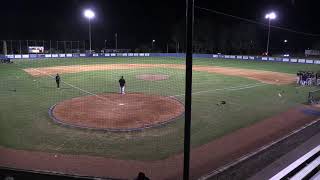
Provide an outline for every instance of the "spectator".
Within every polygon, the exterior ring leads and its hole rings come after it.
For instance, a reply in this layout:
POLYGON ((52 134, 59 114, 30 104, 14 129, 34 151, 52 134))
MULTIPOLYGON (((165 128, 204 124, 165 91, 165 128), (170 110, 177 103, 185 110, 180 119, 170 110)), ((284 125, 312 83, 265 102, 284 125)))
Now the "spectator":
POLYGON ((138 177, 134 179, 137 180, 150 180, 148 177, 147 178, 143 172, 139 172, 138 177))
POLYGON ((316 85, 319 86, 320 84, 320 72, 317 72, 316 77, 316 85))

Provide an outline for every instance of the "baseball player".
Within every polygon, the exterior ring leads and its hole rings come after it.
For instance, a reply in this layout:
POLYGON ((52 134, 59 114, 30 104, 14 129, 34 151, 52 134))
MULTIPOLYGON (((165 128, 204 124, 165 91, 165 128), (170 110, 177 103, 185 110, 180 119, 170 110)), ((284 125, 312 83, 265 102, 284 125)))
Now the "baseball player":
POLYGON ((57 86, 57 88, 60 88, 60 77, 58 73, 55 77, 56 82, 57 86))
POLYGON ((120 89, 120 94, 125 94, 125 83, 126 83, 124 78, 123 77, 122 75, 119 81, 120 89))

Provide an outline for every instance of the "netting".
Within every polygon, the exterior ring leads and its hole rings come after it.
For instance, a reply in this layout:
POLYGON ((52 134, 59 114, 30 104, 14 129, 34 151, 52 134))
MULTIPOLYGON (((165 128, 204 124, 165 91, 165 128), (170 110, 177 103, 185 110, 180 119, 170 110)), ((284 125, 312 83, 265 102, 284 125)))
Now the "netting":
MULTIPOLYGON (((306 33, 287 28, 283 28, 284 24, 280 23, 284 17, 279 11, 279 18, 270 21, 270 32, 268 19, 264 19, 264 14, 258 12, 252 13, 245 3, 239 2, 237 10, 223 11, 216 7, 199 2, 195 7, 194 42, 194 51, 195 55, 193 73, 192 111, 193 115, 192 124, 192 141, 193 149, 191 153, 191 177, 205 179, 248 179, 273 161, 277 160, 277 156, 272 150, 271 144, 275 144, 282 138, 308 124, 319 117, 319 110, 314 106, 306 105, 306 98, 309 94, 308 101, 314 103, 319 101, 318 78, 317 74, 319 66, 317 64, 318 56, 309 56, 304 52, 308 48, 312 49, 319 39, 319 34, 306 33), (262 148, 268 155, 262 155, 262 148)), ((282 154, 286 150, 276 150, 282 154)))
MULTIPOLYGON (((186 72, 185 11, 180 4, 173 8, 154 6, 147 6, 134 2, 132 6, 119 4, 118 16, 125 17, 123 12, 130 11, 130 17, 120 18, 114 25, 106 24, 102 17, 96 22, 92 21, 92 40, 87 39, 87 21, 79 25, 80 36, 70 35, 70 40, 50 36, 45 40, 10 40, 0 41, 0 54, 7 54, 13 63, 0 63, 0 158, 0 166, 5 167, 90 177, 124 179, 135 179, 140 171, 151 179, 181 179, 183 174, 186 82, 186 72), (29 46, 43 47, 44 51, 40 53, 29 53, 29 46), (155 14, 160 16, 165 13, 169 14, 162 20, 154 18, 155 14)), ((269 56, 265 56, 268 26, 258 18, 248 19, 241 16, 243 9, 234 14, 219 11, 201 6, 195 8, 193 45, 191 147, 190 179, 247 179, 276 158, 272 155, 255 159, 256 163, 245 163, 245 159, 251 158, 263 150, 268 151, 270 146, 289 134, 317 119, 319 115, 317 107, 304 104, 307 96, 311 104, 320 102, 319 77, 313 77, 319 69, 320 61, 317 56, 305 57, 305 51, 310 44, 316 47, 319 39, 316 34, 302 32, 280 26, 275 23, 271 28, 269 56), (304 77, 303 73, 310 75, 304 77)))

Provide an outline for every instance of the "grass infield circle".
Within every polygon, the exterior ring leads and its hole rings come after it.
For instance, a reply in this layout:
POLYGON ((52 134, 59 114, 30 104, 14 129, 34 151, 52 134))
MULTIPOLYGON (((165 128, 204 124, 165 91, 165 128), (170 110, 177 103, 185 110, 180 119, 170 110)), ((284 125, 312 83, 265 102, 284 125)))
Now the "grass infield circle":
POLYGON ((126 132, 135 131, 140 131, 148 128, 159 127, 175 120, 184 114, 184 105, 175 98, 156 95, 148 95, 140 93, 131 93, 122 95, 114 93, 109 93, 107 94, 100 94, 96 96, 88 96, 78 97, 66 100, 52 106, 49 110, 49 116, 57 123, 65 126, 85 129, 117 132, 118 131, 126 132))

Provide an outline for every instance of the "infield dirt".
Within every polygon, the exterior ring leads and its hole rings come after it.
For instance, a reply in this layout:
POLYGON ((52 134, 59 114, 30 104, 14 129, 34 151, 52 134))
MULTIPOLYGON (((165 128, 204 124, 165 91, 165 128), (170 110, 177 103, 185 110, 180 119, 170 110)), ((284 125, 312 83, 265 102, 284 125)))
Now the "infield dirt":
MULTIPOLYGON (((102 64, 104 65, 98 64, 100 65, 82 65, 60 66, 51 67, 33 68, 28 68, 23 70, 31 75, 37 77, 39 76, 54 75, 58 73, 62 74, 65 73, 74 73, 90 71, 108 70, 127 69, 150 68, 166 68, 181 69, 185 69, 185 65, 173 64, 102 64)), ((271 84, 292 84, 295 80, 295 75, 284 73, 268 71, 247 69, 235 68, 228 67, 208 66, 200 66, 196 65, 193 67, 193 71, 198 71, 211 73, 215 73, 232 76, 242 77, 251 79, 259 81, 264 83, 271 84)))
POLYGON ((52 114, 57 121, 66 125, 77 127, 101 130, 118 131, 130 131, 139 130, 164 124, 172 121, 184 113, 184 105, 174 98, 155 95, 147 95, 140 93, 119 94, 113 93, 108 94, 100 94, 96 96, 87 96, 79 97, 63 101, 57 104, 52 110, 52 114))

